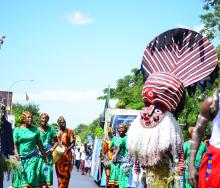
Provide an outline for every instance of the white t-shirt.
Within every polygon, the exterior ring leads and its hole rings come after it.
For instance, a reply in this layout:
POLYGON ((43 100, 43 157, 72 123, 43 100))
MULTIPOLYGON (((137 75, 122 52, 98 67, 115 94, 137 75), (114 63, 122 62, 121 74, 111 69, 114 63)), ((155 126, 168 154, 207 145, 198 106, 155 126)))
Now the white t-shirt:
POLYGON ((77 150, 79 149, 75 149, 74 154, 75 152, 75 160, 80 160, 80 151, 77 150))

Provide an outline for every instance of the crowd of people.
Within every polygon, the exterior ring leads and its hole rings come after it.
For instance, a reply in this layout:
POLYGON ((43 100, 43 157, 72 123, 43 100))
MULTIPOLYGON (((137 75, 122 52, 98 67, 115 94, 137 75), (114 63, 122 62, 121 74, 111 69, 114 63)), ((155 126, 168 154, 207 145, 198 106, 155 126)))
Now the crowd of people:
POLYGON ((77 172, 81 171, 82 176, 83 175, 86 175, 91 176, 92 161, 92 157, 93 147, 92 143, 85 143, 84 145, 80 146, 76 145, 73 151, 74 158, 74 162, 77 172))
MULTIPOLYGON (((7 138, 1 137, 2 143, 0 148, 1 154, 7 157, 14 154, 19 165, 12 171, 12 187, 18 188, 25 187, 49 187, 53 185, 53 166, 55 161, 55 166, 59 188, 68 187, 71 173, 73 160, 72 155, 72 149, 75 144, 75 139, 72 130, 66 127, 66 122, 63 116, 60 116, 57 121, 59 127, 58 131, 48 125, 49 115, 45 113, 41 113, 39 118, 40 124, 38 128, 33 126, 33 118, 31 113, 27 111, 23 112, 19 117, 21 122, 20 126, 15 128, 12 133, 11 125, 5 119, 5 108, 1 103, 1 127, 8 126, 3 130, 7 132, 7 138), (58 157, 55 151, 60 147, 64 148, 62 155, 60 155, 58 160, 54 161, 54 157, 58 157), (8 146, 3 142, 8 141, 8 146)), ((1 187, 3 187, 3 177, 1 180, 1 187)), ((1 177, 3 174, 1 171, 1 177)))

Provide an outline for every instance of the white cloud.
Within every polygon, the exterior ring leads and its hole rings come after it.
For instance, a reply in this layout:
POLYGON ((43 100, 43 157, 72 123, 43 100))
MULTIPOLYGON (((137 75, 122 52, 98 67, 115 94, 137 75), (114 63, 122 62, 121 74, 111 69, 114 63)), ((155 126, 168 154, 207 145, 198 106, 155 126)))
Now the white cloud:
POLYGON ((76 11, 71 14, 67 14, 67 19, 74 25, 85 25, 94 23, 94 20, 93 19, 88 17, 88 16, 78 11, 76 11))
MULTIPOLYGON (((65 102, 72 103, 89 102, 96 101, 98 96, 100 95, 99 92, 95 91, 74 91, 66 90, 62 91, 58 90, 44 90, 39 93, 28 92, 28 95, 30 99, 30 103, 32 100, 33 102, 46 101, 50 101, 65 102)), ((13 97, 13 102, 18 101, 24 101, 25 99, 25 94, 18 94, 13 97)))

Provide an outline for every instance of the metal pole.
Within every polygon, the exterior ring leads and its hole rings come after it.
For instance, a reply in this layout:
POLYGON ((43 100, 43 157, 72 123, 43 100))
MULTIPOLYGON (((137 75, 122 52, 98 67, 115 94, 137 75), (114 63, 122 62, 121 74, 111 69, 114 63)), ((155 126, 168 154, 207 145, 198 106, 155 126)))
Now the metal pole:
POLYGON ((28 81, 32 82, 35 80, 18 80, 14 82, 10 85, 10 86, 8 90, 7 97, 7 115, 10 114, 11 114, 12 110, 12 101, 9 107, 9 98, 10 92, 13 86, 20 82, 23 82, 28 81))

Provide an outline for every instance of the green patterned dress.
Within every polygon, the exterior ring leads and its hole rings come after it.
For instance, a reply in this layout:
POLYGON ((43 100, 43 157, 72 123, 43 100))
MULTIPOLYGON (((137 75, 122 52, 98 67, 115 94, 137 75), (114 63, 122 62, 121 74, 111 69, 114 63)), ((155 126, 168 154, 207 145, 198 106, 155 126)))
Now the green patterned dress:
MULTIPOLYGON (((119 188, 127 188, 129 185, 129 173, 131 169, 130 168, 126 170, 120 169, 119 174, 119 188)), ((127 138, 127 136, 124 137, 120 139, 122 140, 121 143, 121 148, 123 148, 123 162, 120 163, 120 167, 125 163, 127 162, 128 154, 127 138)))
POLYGON ((40 141, 40 133, 38 129, 32 126, 31 127, 25 128, 15 128, 14 133, 13 131, 14 142, 17 146, 19 156, 21 157, 22 156, 26 158, 22 159, 21 160, 22 172, 16 170, 14 171, 13 176, 12 182, 13 188, 29 187, 33 187, 34 188, 39 187, 40 178, 39 159, 38 151, 37 142, 40 141))
MULTIPOLYGON (((126 174, 126 172, 119 168, 123 165, 122 164, 126 161, 128 155, 127 144, 127 136, 126 136, 122 138, 120 137, 113 137, 112 141, 111 142, 110 147, 120 147, 120 150, 117 157, 117 162, 115 163, 113 162, 112 161, 110 169, 111 168, 109 180, 109 185, 115 184, 113 185, 119 185, 119 188, 124 188, 128 187, 128 174, 126 174)), ((113 153, 115 153, 116 149, 114 149, 113 153)))
POLYGON ((48 127, 47 130, 43 131, 40 130, 40 138, 42 142, 48 158, 49 162, 49 164, 46 164, 42 156, 41 158, 40 156, 39 167, 41 169, 40 174, 40 184, 41 186, 45 185, 50 186, 53 184, 53 162, 51 152, 47 151, 50 149, 51 149, 53 142, 53 138, 57 137, 57 131, 51 127, 48 127))

